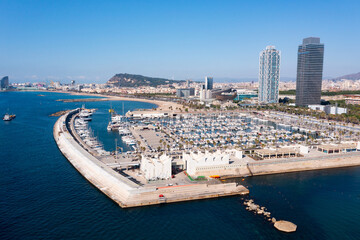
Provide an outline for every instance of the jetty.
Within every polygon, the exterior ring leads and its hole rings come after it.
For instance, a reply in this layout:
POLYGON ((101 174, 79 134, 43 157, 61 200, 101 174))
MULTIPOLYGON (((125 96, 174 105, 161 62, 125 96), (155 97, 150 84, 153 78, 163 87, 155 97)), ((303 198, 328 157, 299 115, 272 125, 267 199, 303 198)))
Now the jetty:
POLYGON ((48 115, 52 117, 54 117, 52 116, 58 117, 67 113, 68 111, 69 113, 69 110, 65 110, 63 111, 59 111, 55 113, 48 115))
POLYGON ((107 162, 104 157, 98 155, 89 149, 84 147, 77 134, 74 127, 74 120, 80 113, 81 109, 76 109, 68 112, 60 117, 56 122, 53 129, 53 135, 58 147, 62 153, 75 168, 91 183, 120 206, 124 208, 185 201, 196 200, 229 196, 249 194, 249 190, 243 186, 236 183, 222 183, 220 180, 218 183, 203 181, 189 184, 182 181, 177 182, 173 185, 169 186, 160 181, 158 183, 153 181, 149 184, 141 184, 136 181, 132 181, 130 177, 117 169, 107 162))
POLYGON ((245 200, 243 204, 246 206, 246 210, 253 212, 258 215, 263 215, 269 222, 273 223, 275 228, 280 231, 287 232, 295 232, 297 228, 297 227, 298 226, 291 222, 283 220, 278 220, 277 222, 276 218, 272 217, 271 218, 271 214, 264 206, 256 205, 252 199, 249 200, 245 200))

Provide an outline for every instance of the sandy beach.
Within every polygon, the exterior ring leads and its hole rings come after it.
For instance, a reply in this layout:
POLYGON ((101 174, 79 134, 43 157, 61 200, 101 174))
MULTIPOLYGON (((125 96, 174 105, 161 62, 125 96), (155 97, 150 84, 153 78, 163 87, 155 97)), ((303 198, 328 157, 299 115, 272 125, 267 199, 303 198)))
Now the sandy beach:
POLYGON ((180 108, 184 107, 183 106, 177 103, 158 100, 145 99, 141 98, 136 98, 117 96, 111 96, 103 94, 89 93, 79 93, 75 92, 59 91, 38 91, 41 92, 50 92, 65 93, 73 95, 84 96, 88 96, 103 97, 103 99, 96 99, 96 101, 131 101, 144 102, 151 103, 157 105, 157 110, 169 110, 171 106, 172 108, 173 109, 180 108))

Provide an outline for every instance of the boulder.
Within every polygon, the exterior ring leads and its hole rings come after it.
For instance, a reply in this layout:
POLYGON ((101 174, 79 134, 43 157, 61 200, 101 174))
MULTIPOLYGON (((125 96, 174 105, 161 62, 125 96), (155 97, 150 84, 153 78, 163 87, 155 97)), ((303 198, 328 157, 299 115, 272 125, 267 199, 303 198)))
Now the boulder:
POLYGON ((287 232, 295 232, 297 228, 297 224, 296 226, 295 224, 288 221, 281 220, 274 222, 274 227, 280 231, 287 232))
POLYGON ((254 211, 258 209, 258 206, 252 203, 250 204, 249 205, 250 210, 254 211))

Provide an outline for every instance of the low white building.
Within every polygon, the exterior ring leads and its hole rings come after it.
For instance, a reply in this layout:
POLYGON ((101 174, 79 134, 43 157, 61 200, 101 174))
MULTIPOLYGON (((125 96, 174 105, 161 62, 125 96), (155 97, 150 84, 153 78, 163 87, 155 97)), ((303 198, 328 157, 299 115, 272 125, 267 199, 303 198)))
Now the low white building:
POLYGON ((300 146, 299 149, 300 154, 305 155, 309 153, 309 147, 307 146, 300 146))
POLYGON ((342 113, 346 114, 347 112, 347 108, 345 108, 334 106, 327 105, 325 108, 325 112, 328 114, 344 114, 342 113))
POLYGON ((316 110, 323 111, 328 114, 340 114, 347 113, 347 108, 343 108, 335 106, 325 105, 319 105, 314 104, 316 105, 308 105, 309 108, 313 110, 316 110))
POLYGON ((192 175, 196 175, 197 170, 198 168, 209 167, 213 167, 229 165, 230 155, 229 153, 221 153, 219 149, 217 152, 211 153, 207 151, 205 153, 201 152, 196 153, 192 152, 188 153, 183 152, 183 159, 186 170, 188 174, 192 175))
POLYGON ((138 113, 129 113, 128 115, 132 116, 130 117, 139 118, 159 118, 163 117, 168 116, 168 113, 164 112, 146 112, 142 113, 140 112, 138 113))
POLYGON ((150 157, 142 155, 141 163, 140 165, 140 169, 146 179, 149 180, 167 179, 171 178, 172 160, 169 156, 165 155, 161 155, 160 157, 150 157))
POLYGON ((211 90, 202 89, 201 91, 200 89, 200 94, 199 98, 200 96, 200 101, 202 101, 207 100, 212 98, 212 94, 211 90))

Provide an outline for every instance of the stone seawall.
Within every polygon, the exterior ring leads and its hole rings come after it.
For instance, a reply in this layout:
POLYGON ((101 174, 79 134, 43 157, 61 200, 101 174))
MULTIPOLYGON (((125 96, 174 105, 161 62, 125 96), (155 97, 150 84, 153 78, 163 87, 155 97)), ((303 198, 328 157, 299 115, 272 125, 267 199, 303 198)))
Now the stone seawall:
POLYGON ((249 171, 249 175, 261 175, 292 172, 302 171, 319 170, 323 169, 336 168, 356 166, 360 166, 360 155, 342 154, 344 155, 333 156, 329 155, 329 158, 325 159, 318 160, 310 159, 312 160, 296 161, 283 162, 277 163, 275 162, 263 164, 249 164, 249 166, 251 173, 249 171))
POLYGON ((293 172, 302 171, 306 171, 345 167, 360 166, 360 151, 355 153, 350 153, 338 155, 330 155, 322 159, 295 159, 279 159, 271 161, 260 161, 236 167, 237 168, 229 167, 224 167, 215 171, 213 170, 206 171, 206 170, 196 172, 196 176, 205 176, 218 175, 224 178, 231 177, 239 177, 272 174, 293 172))
POLYGON ((121 206, 125 204, 127 199, 130 195, 130 191, 134 190, 134 189, 119 179, 118 176, 112 175, 107 166, 99 161, 90 154, 83 149, 75 142, 73 138, 70 134, 66 129, 64 123, 66 115, 59 118, 54 127, 54 138, 59 148, 62 153, 69 161, 86 179, 121 206))

